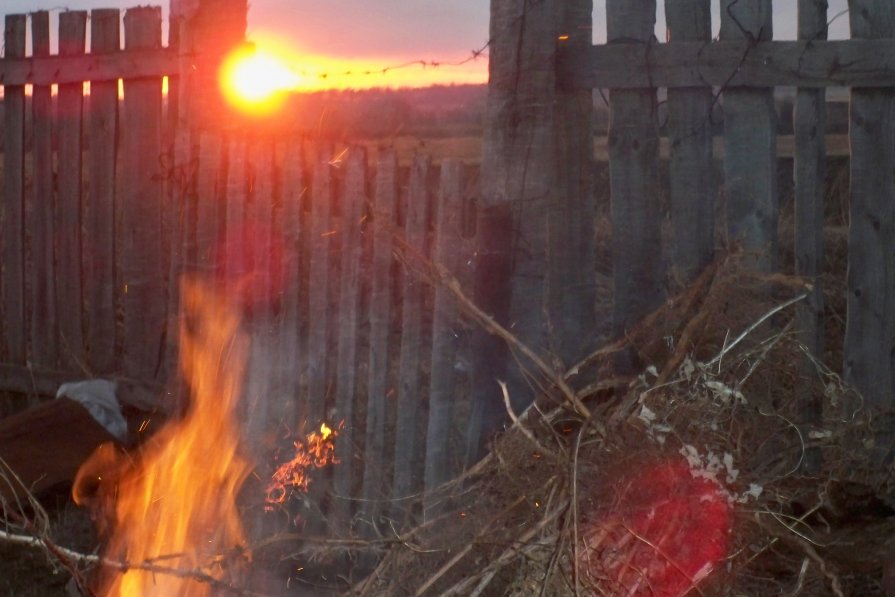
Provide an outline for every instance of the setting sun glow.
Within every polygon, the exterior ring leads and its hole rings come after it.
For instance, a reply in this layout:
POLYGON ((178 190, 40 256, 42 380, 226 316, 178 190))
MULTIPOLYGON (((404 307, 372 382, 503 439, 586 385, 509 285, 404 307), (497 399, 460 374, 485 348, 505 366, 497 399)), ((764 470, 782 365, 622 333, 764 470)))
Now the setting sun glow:
POLYGON ((250 113, 266 113, 275 109, 279 104, 284 94, 296 90, 301 82, 301 76, 290 68, 285 59, 274 53, 252 48, 247 49, 243 48, 233 53, 224 63, 221 74, 221 83, 225 96, 234 106, 250 113))

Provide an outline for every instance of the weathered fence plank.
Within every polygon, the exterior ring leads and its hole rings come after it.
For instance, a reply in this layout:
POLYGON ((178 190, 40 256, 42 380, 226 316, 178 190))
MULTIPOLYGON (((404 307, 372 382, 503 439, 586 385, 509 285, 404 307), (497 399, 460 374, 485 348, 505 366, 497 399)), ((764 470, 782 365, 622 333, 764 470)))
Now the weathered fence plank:
POLYGON ((291 429, 297 428, 297 408, 300 401, 299 382, 304 370, 299 337, 303 330, 302 323, 307 309, 302 286, 303 281, 300 277, 304 237, 302 233, 303 222, 302 201, 308 190, 303 179, 304 158, 300 141, 295 138, 280 144, 276 152, 282 156, 281 175, 282 185, 281 200, 282 204, 278 230, 283 242, 283 272, 284 278, 282 310, 282 325, 285 331, 285 338, 281 356, 283 368, 291 373, 285 381, 284 394, 292 398, 282 407, 285 424, 291 429))
MULTIPOLYGON (((24 185, 25 181, 24 154, 25 93, 23 86, 5 84, 4 89, 4 192, 0 212, 0 230, 4 231, 0 239, 0 262, 2 266, 0 282, 0 321, 4 334, 0 354, 5 362, 13 364, 24 364, 26 359, 25 276, 24 185)), ((5 55, 11 57, 25 56, 26 15, 7 15, 5 19, 4 40, 5 55)))
MULTIPOLYGON (((423 460, 421 456, 422 434, 420 413, 423 398, 420 388, 424 387, 425 380, 422 371, 424 364, 423 354, 420 348, 428 334, 424 329, 424 307, 428 283, 416 272, 406 266, 403 271, 403 302, 399 375, 396 420, 396 428, 402 431, 396 434, 392 496, 399 499, 417 492, 422 486, 423 460)), ((409 246, 423 256, 428 256, 427 230, 431 200, 430 178, 431 162, 428 157, 418 157, 413 161, 404 217, 404 237, 409 246)), ((404 523, 409 513, 405 512, 400 501, 395 501, 393 513, 396 519, 404 523)))
POLYGON ((21 86, 28 84, 41 85, 77 83, 90 80, 101 81, 116 81, 121 78, 154 78, 180 71, 182 66, 189 65, 174 50, 155 48, 108 54, 86 55, 61 58, 57 56, 41 58, 37 57, 22 58, 15 54, 8 54, 0 63, 0 79, 7 85, 21 86))
MULTIPOLYGON (((81 274, 82 254, 81 247, 82 225, 82 180, 83 82, 59 85, 57 102, 59 146, 58 151, 58 190, 56 208, 57 263, 56 308, 59 318, 60 357, 63 368, 76 371, 84 367, 85 360, 82 307, 82 279, 81 274)), ((59 14, 59 54, 66 56, 85 54, 87 12, 83 11, 66 11, 59 14)))
POLYGON ((380 154, 377 164, 376 184, 372 214, 372 234, 371 285, 369 307, 369 365, 367 391, 363 489, 363 509, 366 519, 372 523, 369 532, 372 537, 381 509, 380 499, 388 493, 385 484, 385 474, 391 455, 386 455, 385 446, 387 407, 387 395, 389 391, 389 372, 391 365, 389 354, 389 339, 391 327, 392 299, 391 271, 393 262, 392 251, 398 193, 398 169, 396 153, 392 150, 380 154))
MULTIPOLYGON (((428 396, 429 402, 425 457, 425 488, 427 492, 433 490, 449 479, 454 472, 451 453, 454 412, 454 405, 457 400, 457 375, 456 360, 460 339, 462 334, 460 314, 453 295, 442 284, 435 288, 431 354, 431 370, 428 396)), ((462 162, 454 159, 442 161, 439 190, 435 210, 436 229, 432 252, 434 262, 444 267, 454 275, 458 275, 464 261, 462 247, 462 214, 466 180, 462 162)), ((425 519, 435 516, 444 504, 426 501, 425 519)))
MULTIPOLYGON (((895 163, 895 97, 891 91, 871 88, 856 88, 851 91, 850 122, 850 211, 847 318, 843 368, 845 379, 861 392, 868 404, 883 408, 891 408, 895 394, 895 249, 895 181, 892 174, 895 163)), ((858 0, 850 4, 851 33, 853 37, 868 38, 895 37, 895 6, 887 0, 858 0)), ((879 436, 881 456, 890 449, 891 431, 879 436)))
MULTIPOLYGON (((97 374, 110 373, 115 367, 115 339, 117 331, 113 314, 116 310, 116 289, 115 254, 120 248, 115 247, 114 210, 116 175, 116 141, 118 133, 118 84, 113 81, 92 81, 86 134, 89 148, 86 165, 89 182, 89 192, 83 216, 85 236, 83 263, 86 337, 89 367, 97 374)), ((117 52, 120 47, 120 13, 116 8, 91 11, 91 54, 117 52)))
POLYGON ((310 255, 309 274, 309 320, 307 362, 308 390, 306 418, 312 426, 324 420, 329 377, 328 360, 330 349, 330 323, 329 286, 338 282, 330 279, 330 247, 332 239, 332 213, 334 194, 331 165, 317 159, 314 163, 308 251, 310 255))
MULTIPOLYGON (((54 249, 55 241, 55 202, 52 129, 53 123, 51 86, 34 86, 32 92, 33 137, 32 150, 32 200, 29 220, 31 265, 30 284, 30 360, 41 367, 56 368, 58 351, 54 249)), ((33 56, 46 56, 50 55, 50 36, 49 13, 44 10, 31 14, 33 56)))
MULTIPOLYGON (((558 362, 558 368, 563 369, 582 359, 594 346, 596 287, 594 277, 596 265, 595 237, 596 205, 593 189, 594 167, 593 102, 592 91, 555 85, 553 147, 554 152, 555 182, 547 215, 547 234, 545 288, 547 348, 558 362)), ((591 45, 593 4, 591 0, 568 0, 558 4, 560 45, 584 47, 591 45)))
MULTIPOLYGON (((713 96, 710 86, 668 89, 668 134, 670 145, 670 197, 673 234, 671 251, 674 280, 683 285, 692 280, 713 258, 714 246, 714 231, 713 142, 711 120, 713 96)), ((711 4, 709 0, 666 0, 666 17, 671 41, 694 41, 709 42, 711 38, 711 4)))
POLYGON ((259 140, 252 145, 250 164, 251 196, 249 224, 246 231, 252 235, 251 239, 246 238, 246 244, 251 247, 252 276, 261 297, 261 304, 271 306, 280 298, 273 296, 276 276, 273 270, 274 264, 275 241, 273 236, 274 206, 275 202, 273 184, 274 162, 274 148, 271 140, 259 140))
MULTIPOLYGON (((772 271, 776 263, 778 211, 777 191, 776 118, 772 90, 729 87, 724 90, 724 139, 725 153, 724 168, 726 199, 728 242, 740 246, 744 251, 747 265, 762 271, 772 271)), ((721 40, 767 40, 772 38, 771 0, 762 0, 746 3, 735 0, 722 0, 721 40)))
POLYGON ((355 477, 362 461, 362 454, 356 439, 362 437, 357 428, 357 412, 354 405, 358 395, 358 357, 361 298, 362 221, 364 217, 366 200, 366 154, 360 149, 351 149, 347 157, 340 226, 338 233, 341 238, 341 283, 338 329, 337 375, 335 389, 335 418, 346 421, 339 439, 341 463, 334 471, 334 520, 337 526, 345 529, 349 528, 352 510, 350 498, 354 493, 355 477))
POLYGON ((223 153, 224 149, 221 134, 210 132, 199 135, 199 169, 197 175, 195 201, 195 231, 186 236, 193 238, 195 243, 195 268, 200 271, 211 272, 215 266, 215 250, 219 248, 223 230, 224 218, 224 200, 221 176, 223 172, 223 153))
MULTIPOLYGON (((247 142, 242 138, 237 136, 229 140, 227 151, 227 174, 224 246, 235 246, 240 242, 246 222, 246 207, 248 195, 247 182, 248 172, 247 168, 248 154, 247 142)), ((226 260, 223 265, 223 275, 228 280, 233 280, 238 274, 241 264, 226 260)))
MULTIPOLYGON (((794 86, 814 88, 836 86, 895 86, 895 43, 892 39, 860 40, 769 41, 767 35, 757 42, 724 37, 719 42, 682 42, 596 45, 589 48, 563 48, 558 65, 560 79, 570 87, 628 89, 634 88, 715 86, 753 87, 794 86)), ((736 9, 753 3, 740 1, 736 9)))
MULTIPOLYGON (((124 368, 128 375, 139 379, 153 380, 159 372, 166 322, 166 291, 163 252, 168 249, 162 245, 162 208, 160 155, 161 151, 161 80, 157 78, 124 80, 121 144, 121 175, 119 179, 119 193, 122 216, 120 267, 123 299, 124 368)), ((124 17, 126 49, 159 47, 161 39, 161 13, 159 7, 128 9, 124 17)))
MULTIPOLYGON (((612 331, 615 336, 622 336, 628 328, 661 303, 665 293, 661 257, 658 174, 659 153, 656 91, 652 90, 611 90, 610 95, 610 117, 609 136, 611 207, 614 230, 612 245, 614 291, 612 331)), ((607 0, 607 35, 610 43, 646 42, 652 38, 656 12, 656 0, 607 0)), ((635 364, 622 357, 617 365, 626 370, 635 364)))
MULTIPOLYGON (((823 359, 824 343, 823 311, 824 307, 822 279, 824 260, 823 231, 824 227, 824 204, 826 169, 825 127, 826 121, 826 94, 824 89, 799 89, 796 96, 794 114, 795 153, 794 157, 795 219, 794 251, 795 255, 795 273, 808 279, 813 286, 809 299, 797 306, 797 332, 801 343, 817 358, 823 359)), ((798 0, 798 34, 800 39, 807 40, 827 39, 827 0, 798 0)), ((806 424, 820 425, 822 419, 822 397, 815 392, 802 390, 799 397, 806 424)), ((819 449, 809 448, 806 453, 805 468, 810 473, 817 473, 821 464, 819 449)), ((803 361, 803 375, 810 378, 815 366, 808 357, 803 361)))

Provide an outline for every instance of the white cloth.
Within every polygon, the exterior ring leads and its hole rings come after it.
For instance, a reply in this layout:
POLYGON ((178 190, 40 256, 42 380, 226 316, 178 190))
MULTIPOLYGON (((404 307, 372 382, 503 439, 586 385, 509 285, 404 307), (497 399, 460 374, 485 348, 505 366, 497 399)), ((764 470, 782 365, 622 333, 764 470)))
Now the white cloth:
POLYGON ((99 423, 112 435, 121 442, 125 442, 127 437, 127 423, 123 416, 116 396, 117 382, 104 379, 93 379, 84 381, 64 383, 60 386, 56 394, 57 399, 64 397, 77 402, 86 408, 93 418, 99 423))

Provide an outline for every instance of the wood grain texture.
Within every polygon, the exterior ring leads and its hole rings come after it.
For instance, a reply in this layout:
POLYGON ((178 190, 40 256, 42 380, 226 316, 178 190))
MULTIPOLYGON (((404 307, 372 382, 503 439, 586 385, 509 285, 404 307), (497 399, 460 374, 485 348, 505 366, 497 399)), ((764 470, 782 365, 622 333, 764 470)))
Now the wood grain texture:
POLYGON ((562 84, 569 87, 627 89, 635 88, 716 86, 747 87, 796 86, 804 87, 859 86, 895 87, 895 42, 891 39, 865 40, 861 39, 839 40, 760 41, 756 43, 722 37, 721 41, 673 41, 669 43, 641 43, 601 45, 584 48, 567 47, 561 52, 558 67, 562 84))
MULTIPOLYGON (((667 101, 668 113, 667 131, 670 147, 670 198, 673 233, 671 251, 674 282, 683 285, 688 284, 714 257, 714 211, 715 203, 713 179, 714 166, 711 116, 713 96, 711 87, 669 88, 667 101)), ((670 39, 677 41, 708 41, 711 37, 710 0, 666 0, 666 15, 670 39)))
POLYGON ((332 348, 330 340, 330 329, 332 317, 329 304, 330 286, 338 284, 338 280, 331 279, 330 259, 332 234, 332 214, 335 192, 330 165, 324 161, 315 160, 313 167, 313 177, 308 245, 309 257, 309 288, 307 372, 308 395, 306 417, 312 426, 325 419, 326 413, 326 400, 330 376, 328 357, 332 348))
POLYGON ((360 343, 361 301, 361 265, 363 245, 362 225, 366 211, 366 155, 362 149, 352 148, 348 152, 345 164, 345 179, 341 207, 341 220, 337 233, 340 238, 341 270, 338 316, 338 343, 336 368, 338 372, 335 388, 335 418, 345 422, 336 448, 341 454, 341 463, 334 470, 333 486, 335 495, 333 518, 339 529, 350 529, 354 506, 349 497, 354 495, 355 487, 360 488, 360 465, 364 459, 356 439, 363 437, 359 429, 359 413, 355 404, 358 394, 358 352, 360 343))
MULTIPOLYGON (((32 151, 32 195, 28 225, 30 232, 30 282, 29 319, 30 359, 36 366, 52 368, 57 366, 58 348, 56 303, 55 236, 55 195, 53 153, 53 122, 51 88, 47 86, 34 86, 32 93, 33 140, 32 151)), ((44 56, 50 54, 50 36, 49 13, 44 10, 31 15, 33 55, 44 56)))
MULTIPOLYGON (((724 91, 724 188, 726 197, 727 243, 743 250, 747 267, 766 272, 773 271, 776 267, 778 245, 777 236, 778 218, 776 132, 777 123, 772 89, 728 87, 724 91)), ((766 0, 744 3, 737 0, 723 0, 721 40, 766 40, 772 38, 771 13, 771 1, 766 0)))
MULTIPOLYGON (((124 91, 121 139, 121 175, 119 179, 120 208, 122 213, 121 248, 121 272, 123 319, 124 367, 128 375, 141 379, 155 379, 160 372, 166 324, 167 302, 165 260, 162 255, 167 250, 162 241, 162 198, 160 161, 161 149, 161 80, 157 78, 124 79, 124 91)), ((161 41, 161 13, 159 8, 136 8, 127 10, 124 18, 126 49, 157 48, 161 41)))
POLYGON ((224 148, 222 136, 213 132, 199 134, 198 171, 196 176, 195 215, 195 233, 188 235, 194 237, 195 248, 189 254, 194 256, 192 266, 198 271, 209 273, 215 268, 215 251, 222 239, 225 211, 222 174, 223 174, 223 154, 224 148))
MULTIPOLYGON (((83 329, 82 262, 81 240, 82 234, 82 175, 83 167, 82 148, 84 96, 82 83, 60 84, 57 99, 58 153, 58 190, 55 216, 57 281, 56 286, 56 309, 58 316, 60 349, 59 354, 63 368, 79 372, 86 361, 83 329)), ((59 53, 65 56, 85 54, 87 11, 67 11, 59 14, 59 53)))
MULTIPOLYGON (((0 340, 0 358, 7 363, 24 364, 26 359, 25 243, 24 216, 25 169, 24 150, 25 91, 23 86, 6 85, 4 89, 4 181, 2 202, 0 206, 0 230, 4 231, 0 239, 0 319, 3 334, 0 340)), ((25 55, 26 15, 5 15, 4 41, 5 55, 15 57, 25 55)))
MULTIPOLYGON (((795 233, 794 237, 795 273, 807 279, 813 286, 809 299, 797 306, 796 327, 799 340, 815 357, 824 360, 824 329, 823 314, 824 308, 823 285, 824 248, 823 243, 825 183, 827 158, 824 137, 826 118, 826 94, 824 89, 799 89, 796 96, 794 114, 795 155, 793 168, 794 172, 795 233)), ((827 0, 798 0, 798 35, 800 39, 809 40, 825 39, 827 35, 827 0)), ((821 397, 805 389, 799 397, 803 420, 808 425, 820 425, 823 417, 823 405, 821 397)), ((821 455, 817 447, 806 450, 805 471, 816 474, 822 464, 821 455)), ((814 372, 814 365, 808 357, 801 363, 803 375, 810 378, 814 372)))
POLYGON ((307 313, 306 290, 306 281, 301 278, 304 235, 302 233, 305 217, 302 206, 308 192, 308 187, 303 177, 305 158, 300 139, 290 139, 277 145, 277 153, 282 156, 279 175, 282 181, 281 202, 281 216, 275 223, 275 231, 283 240, 283 252, 284 292, 282 302, 283 345, 281 354, 282 368, 290 373, 285 381, 284 395, 291 397, 282 407, 286 424, 295 429, 299 423, 300 382, 305 373, 304 361, 300 336, 305 328, 305 317, 307 313))
MULTIPOLYGON (((456 300, 446 287, 440 285, 435 288, 431 354, 431 370, 429 388, 429 404, 425 454, 425 490, 431 491, 450 479, 457 472, 452 467, 452 452, 454 421, 454 408, 458 383, 457 359, 460 342, 463 335, 462 322, 456 300)), ((462 214, 466 184, 466 175, 463 164, 458 160, 445 160, 442 164, 434 217, 436 224, 432 255, 433 261, 458 277, 464 262, 462 214)), ((437 503, 444 503, 440 500, 425 505, 424 517, 429 520, 440 512, 437 503)))
MULTIPOLYGON (((864 88, 852 90, 850 108, 850 143, 851 149, 847 323, 846 327, 843 368, 845 379, 861 392, 869 405, 884 408, 891 407, 895 393, 895 257, 895 204, 892 199, 895 194, 895 183, 892 173, 895 168, 895 97, 890 90, 864 88)), ((895 37, 895 5, 885 0, 857 0, 851 3, 851 36, 863 38, 895 37)), ((886 440, 880 448, 880 458, 889 445, 886 440)))
POLYGON ((158 48, 142 49, 125 52, 92 54, 80 56, 59 56, 23 58, 7 54, 6 58, 0 59, 0 84, 17 86, 26 84, 43 85, 76 83, 84 81, 116 81, 123 78, 161 77, 165 75, 174 75, 192 68, 192 57, 179 55, 175 50, 158 48))
MULTIPOLYGON (((553 118, 555 183, 547 216, 545 302, 547 349, 556 360, 559 369, 564 369, 584 357, 594 346, 596 289, 594 277, 596 249, 593 151, 594 147, 592 90, 566 89, 559 84, 555 93, 553 118)), ((562 46, 586 46, 591 44, 592 0, 571 0, 559 4, 559 30, 561 35, 569 37, 558 43, 562 46)))
MULTIPOLYGON (((428 360, 421 349, 428 335, 424 327, 424 309, 428 287, 427 282, 416 272, 406 267, 402 270, 403 288, 403 301, 399 374, 397 401, 396 429, 401 429, 402 433, 396 434, 394 450, 394 470, 392 496, 398 498, 411 495, 422 488, 423 474, 423 441, 420 422, 420 412, 423 405, 423 396, 420 390, 428 382, 422 374, 428 360)), ((427 230, 432 199, 431 178, 431 163, 428 157, 419 157, 413 162, 405 211, 404 234, 406 242, 423 256, 429 256, 429 245, 427 241, 427 230)), ((394 515, 399 522, 406 522, 407 514, 400 500, 394 503, 394 515)))
MULTIPOLYGON (((612 330, 615 336, 621 337, 628 328, 661 303, 664 293, 658 197, 658 170, 659 154, 656 94, 654 90, 613 90, 610 94, 610 115, 609 138, 611 209, 614 230, 612 246, 614 269, 613 273, 614 297, 612 330)), ((608 40, 631 44, 636 40, 645 41, 652 38, 656 9, 655 0, 607 0, 608 40)), ((617 364, 624 369, 632 367, 634 363, 621 361, 617 364)))
POLYGON ((397 224, 396 220, 398 197, 398 165, 395 151, 388 151, 379 156, 372 210, 371 285, 369 308, 369 345, 364 464, 363 489, 365 519, 373 521, 368 533, 374 534, 381 508, 380 501, 388 492, 385 476, 392 454, 386 454, 387 409, 391 363, 389 339, 392 319, 392 290, 391 273, 394 263, 392 233, 397 224))
MULTIPOLYGON (((115 255, 116 251, 114 225, 116 172, 116 141, 118 133, 118 82, 92 82, 85 133, 90 150, 87 156, 86 168, 89 186, 83 219, 85 235, 90 241, 83 244, 83 263, 86 341, 89 368, 97 374, 108 374, 118 366, 115 348, 115 339, 118 332, 115 321, 116 305, 116 286, 115 255)), ((117 52, 120 46, 120 13, 116 8, 91 11, 91 54, 117 52)))

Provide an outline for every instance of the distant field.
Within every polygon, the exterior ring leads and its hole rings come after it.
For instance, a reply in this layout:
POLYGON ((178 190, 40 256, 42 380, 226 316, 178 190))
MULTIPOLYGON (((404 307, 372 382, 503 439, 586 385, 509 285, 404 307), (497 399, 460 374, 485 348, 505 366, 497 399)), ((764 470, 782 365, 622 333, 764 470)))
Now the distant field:
MULTIPOLYGON (((478 164, 481 159, 481 137, 426 138, 413 136, 403 136, 385 140, 373 140, 361 142, 367 149, 371 157, 375 157, 380 149, 396 149, 399 161, 403 165, 409 164, 415 154, 426 154, 431 156, 436 163, 445 158, 458 158, 472 164, 478 164)), ((828 156, 848 156, 848 135, 837 134, 826 136, 828 156)), ((792 135, 778 136, 778 156, 784 158, 793 156, 794 139, 792 135)), ((594 157, 599 162, 608 161, 607 140, 605 136, 595 137, 595 146, 594 157)), ((723 137, 714 137, 714 149, 716 157, 724 157, 723 137)), ((660 145, 661 157, 667 159, 669 146, 667 138, 662 138, 660 145)))

